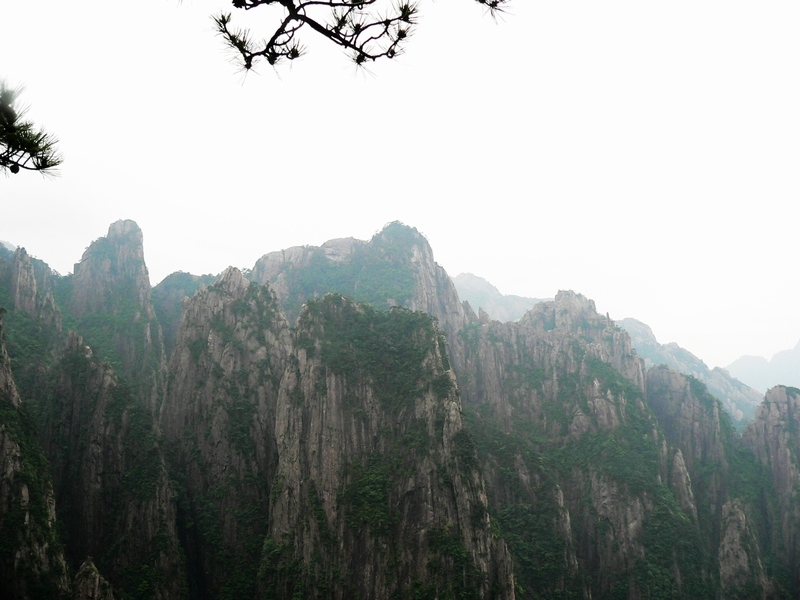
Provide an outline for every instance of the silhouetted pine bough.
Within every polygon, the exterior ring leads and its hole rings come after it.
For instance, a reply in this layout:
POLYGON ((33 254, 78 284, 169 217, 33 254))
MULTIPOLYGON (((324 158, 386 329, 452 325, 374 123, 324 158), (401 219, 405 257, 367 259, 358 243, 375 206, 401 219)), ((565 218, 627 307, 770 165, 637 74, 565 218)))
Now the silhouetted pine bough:
POLYGON ((0 171, 9 171, 14 174, 18 173, 21 169, 44 172, 50 172, 61 163, 61 158, 56 151, 57 139, 42 129, 37 129, 33 123, 22 119, 23 112, 18 107, 16 103, 22 88, 11 89, 5 82, 0 81, 0 171))
MULTIPOLYGON (((249 71, 259 59, 265 59, 271 66, 285 60, 294 60, 306 52, 298 36, 305 26, 344 49, 357 65, 383 58, 393 58, 401 53, 417 22, 419 4, 403 0, 389 2, 385 0, 233 0, 232 5, 238 9, 249 10, 262 7, 273 7, 282 13, 279 24, 269 38, 255 40, 248 29, 231 27, 231 13, 223 12, 214 17, 216 28, 228 46, 241 56, 242 66, 249 71)), ((493 14, 502 11, 508 0, 476 0, 493 14)))

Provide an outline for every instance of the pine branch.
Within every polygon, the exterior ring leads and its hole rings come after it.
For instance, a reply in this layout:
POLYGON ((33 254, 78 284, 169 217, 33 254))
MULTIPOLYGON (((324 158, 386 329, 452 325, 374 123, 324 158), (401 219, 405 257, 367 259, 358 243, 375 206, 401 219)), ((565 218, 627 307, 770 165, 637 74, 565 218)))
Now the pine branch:
POLYGON ((33 123, 22 119, 22 113, 16 109, 16 102, 21 92, 20 88, 12 89, 4 82, 0 81, 0 171, 8 171, 15 174, 22 170, 38 171, 50 173, 63 162, 56 148, 58 139, 41 129, 37 129, 33 123))
MULTIPOLYGON (((223 12, 213 18, 217 32, 241 62, 242 68, 249 70, 261 59, 272 65, 298 58, 306 52, 299 40, 299 35, 305 26, 346 51, 357 65, 384 58, 393 58, 401 54, 417 23, 418 5, 410 0, 232 0, 234 8, 245 10, 271 6, 283 13, 281 22, 269 38, 256 42, 248 29, 233 27, 231 13, 223 12)), ((502 12, 508 0, 475 0, 494 14, 502 12)))

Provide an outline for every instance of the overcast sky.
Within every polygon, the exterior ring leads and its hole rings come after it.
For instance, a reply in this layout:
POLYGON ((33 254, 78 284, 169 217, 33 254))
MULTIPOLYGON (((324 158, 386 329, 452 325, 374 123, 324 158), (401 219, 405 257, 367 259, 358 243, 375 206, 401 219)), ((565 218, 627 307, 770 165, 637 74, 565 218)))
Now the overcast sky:
MULTIPOLYGON (((227 0, 144 0, 123 3, 104 0, 3 0, 0 16, 0 77, 24 86, 30 117, 58 136, 65 161, 57 179, 26 173, 0 178, 0 239, 22 246, 63 274, 70 273, 87 245, 119 218, 135 219, 144 231, 146 257, 153 285, 175 270, 216 274, 230 264, 250 268, 265 252, 347 236, 368 239, 388 222, 400 220, 419 229, 430 241, 438 262, 452 275, 471 271, 510 294, 549 298, 562 288, 581 292, 614 318, 635 317, 650 325, 661 343, 675 341, 714 366, 725 366, 744 353, 769 356, 800 341, 797 216, 800 192, 800 3, 793 1, 516 1, 497 23, 471 0, 422 0, 420 23, 403 56, 359 72, 339 50, 306 37, 309 55, 289 66, 242 75, 213 33, 209 15, 231 6, 227 0)), ((234 16, 257 31, 274 17, 266 7, 234 16)))

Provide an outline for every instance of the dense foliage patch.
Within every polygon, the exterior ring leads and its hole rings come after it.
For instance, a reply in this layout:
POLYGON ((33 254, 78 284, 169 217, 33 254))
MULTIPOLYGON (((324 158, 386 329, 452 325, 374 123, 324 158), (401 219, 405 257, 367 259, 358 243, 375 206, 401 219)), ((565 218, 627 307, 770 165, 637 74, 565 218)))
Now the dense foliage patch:
POLYGON ((336 374, 344 375, 348 381, 369 380, 385 408, 398 409, 407 405, 430 387, 439 397, 446 396, 452 386, 449 377, 441 373, 432 373, 425 360, 443 340, 436 330, 432 318, 424 313, 395 308, 388 311, 377 310, 370 306, 356 304, 340 296, 331 294, 320 300, 309 302, 298 324, 298 345, 312 353, 318 352, 322 364, 336 374))

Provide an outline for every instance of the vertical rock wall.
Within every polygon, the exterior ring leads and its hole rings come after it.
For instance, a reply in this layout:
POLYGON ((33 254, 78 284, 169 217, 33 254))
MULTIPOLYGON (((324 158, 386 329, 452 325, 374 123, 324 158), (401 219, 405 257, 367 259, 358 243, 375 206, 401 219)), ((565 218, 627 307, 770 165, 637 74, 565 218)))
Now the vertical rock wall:
POLYGON ((303 308, 296 334, 297 351, 281 387, 276 421, 279 461, 268 539, 262 562, 262 590, 277 597, 377 598, 406 597, 514 598, 511 563, 504 543, 493 536, 487 498, 472 439, 462 424, 460 402, 444 346, 444 337, 425 314, 399 310, 383 314, 340 297, 330 296, 303 308))
POLYGON ((166 361, 161 330, 150 297, 151 290, 148 271, 144 261, 143 234, 135 222, 127 220, 114 222, 109 228, 107 236, 97 239, 86 249, 71 278, 67 310, 77 321, 77 328, 98 354, 112 363, 120 376, 156 411, 165 374, 166 361))
POLYGON ((181 486, 181 524, 191 580, 197 582, 196 597, 250 597, 255 593, 256 573, 263 539, 266 534, 270 491, 276 463, 275 414, 278 392, 291 348, 289 329, 270 289, 247 281, 239 271, 230 267, 213 286, 202 288, 186 302, 170 363, 170 377, 159 417, 172 469, 181 486))
POLYGON ((31 412, 24 406, 17 392, 3 338, 3 320, 0 314, 0 597, 16 600, 33 600, 37 598, 66 598, 69 588, 66 563, 56 529, 55 501, 46 461, 37 443, 35 425, 31 412))
POLYGON ((770 528, 773 533, 772 545, 775 552, 784 559, 789 567, 789 578, 793 589, 800 589, 800 471, 800 389, 778 386, 769 390, 753 421, 744 431, 744 441, 770 473, 772 485, 777 495, 777 506, 770 513, 770 528))
POLYGON ((122 383, 108 363, 98 364, 80 336, 70 333, 62 360, 53 371, 53 382, 49 396, 42 404, 42 442, 51 464, 59 513, 66 533, 68 557, 76 569, 88 556, 93 557, 106 578, 118 588, 137 592, 139 596, 163 599, 180 598, 185 585, 176 528, 176 508, 152 413, 133 392, 122 383))

